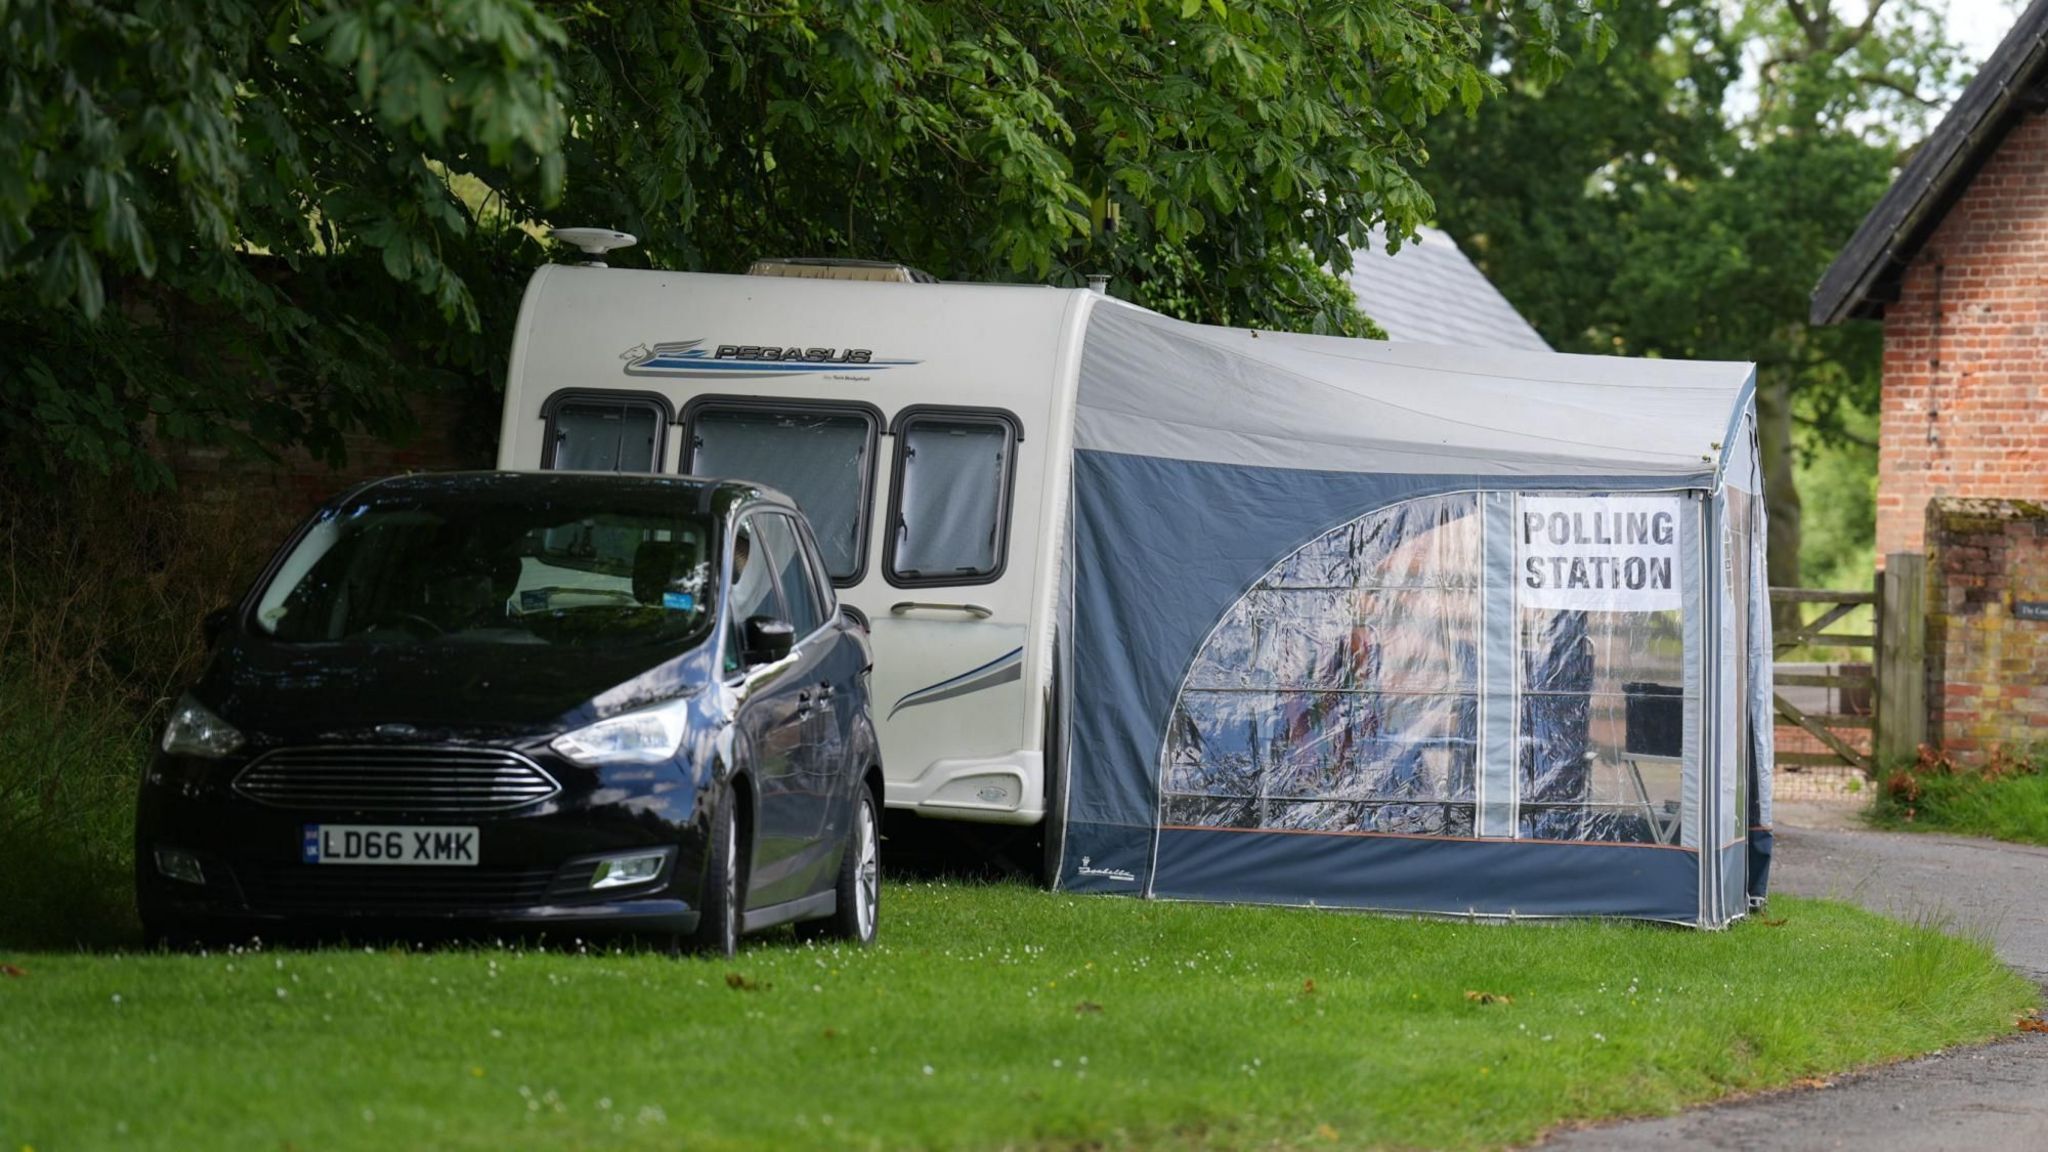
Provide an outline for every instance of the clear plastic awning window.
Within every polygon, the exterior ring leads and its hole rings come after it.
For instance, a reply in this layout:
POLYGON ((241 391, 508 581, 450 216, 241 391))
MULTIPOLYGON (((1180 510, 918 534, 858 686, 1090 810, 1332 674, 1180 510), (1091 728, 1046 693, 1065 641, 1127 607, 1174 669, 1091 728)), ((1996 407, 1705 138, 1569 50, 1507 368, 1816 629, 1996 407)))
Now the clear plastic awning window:
POLYGON ((1161 760, 1161 823, 1167 826, 1474 837, 1482 789, 1508 792, 1510 819, 1494 835, 1526 839, 1676 844, 1680 835, 1687 657, 1676 562, 1680 497, 1517 496, 1489 533, 1479 494, 1463 493, 1409 500, 1337 526, 1282 559, 1226 612, 1194 659, 1175 704, 1161 760), (1513 717, 1512 734, 1488 766, 1481 714, 1498 708, 1513 717), (1489 655, 1484 620, 1488 595, 1504 606, 1489 655))

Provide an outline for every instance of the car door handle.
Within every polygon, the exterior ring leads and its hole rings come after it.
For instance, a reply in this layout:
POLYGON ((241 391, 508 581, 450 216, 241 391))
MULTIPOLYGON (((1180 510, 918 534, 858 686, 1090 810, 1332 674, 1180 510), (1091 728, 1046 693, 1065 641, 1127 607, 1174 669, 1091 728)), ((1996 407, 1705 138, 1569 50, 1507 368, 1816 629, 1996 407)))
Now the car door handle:
POLYGON ((906 601, 893 604, 890 610, 892 615, 902 615, 919 610, 959 612, 981 619, 992 618, 993 610, 979 604, 906 601))

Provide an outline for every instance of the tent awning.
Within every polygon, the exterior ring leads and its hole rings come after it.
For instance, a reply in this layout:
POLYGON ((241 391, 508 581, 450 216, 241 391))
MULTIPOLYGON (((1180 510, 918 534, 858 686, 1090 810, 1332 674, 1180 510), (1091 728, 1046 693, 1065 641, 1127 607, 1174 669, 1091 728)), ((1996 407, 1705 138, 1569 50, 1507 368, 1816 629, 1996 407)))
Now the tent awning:
POLYGON ((1676 361, 1402 344, 1200 326, 1105 301, 1090 318, 1077 412, 1076 448, 1238 465, 1339 471, 1517 476, 1576 474, 1670 479, 1675 484, 1712 483, 1755 377, 1752 364, 1728 362, 1676 361))

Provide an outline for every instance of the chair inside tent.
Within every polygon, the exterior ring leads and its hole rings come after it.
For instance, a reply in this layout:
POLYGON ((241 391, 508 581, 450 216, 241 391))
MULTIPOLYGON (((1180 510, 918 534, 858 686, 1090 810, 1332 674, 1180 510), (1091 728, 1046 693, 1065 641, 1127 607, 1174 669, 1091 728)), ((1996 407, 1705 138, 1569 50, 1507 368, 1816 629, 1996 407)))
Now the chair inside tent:
POLYGON ((1402 345, 1194 326, 1107 302, 1092 312, 1081 362, 1058 640, 1064 729, 1053 750, 1066 829, 1056 883, 1073 891, 1490 917, 1613 916, 1722 927, 1764 897, 1770 852, 1770 640, 1751 366, 1402 345))

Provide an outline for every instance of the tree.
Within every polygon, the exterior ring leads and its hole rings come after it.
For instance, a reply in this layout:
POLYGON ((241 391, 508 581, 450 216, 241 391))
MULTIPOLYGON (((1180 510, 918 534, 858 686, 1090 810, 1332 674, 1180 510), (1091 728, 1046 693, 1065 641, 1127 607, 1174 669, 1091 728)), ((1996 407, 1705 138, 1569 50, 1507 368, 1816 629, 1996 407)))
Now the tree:
POLYGON ((1875 411, 1882 345, 1874 324, 1815 329, 1806 322, 1810 289, 1884 190, 1908 140, 1918 136, 1955 63, 1932 10, 1914 2, 1877 0, 1848 20, 1822 0, 1757 0, 1730 14, 1709 0, 1684 0, 1668 5, 1630 7, 1614 21, 1618 43, 1607 69, 1575 69, 1553 85, 1511 76, 1508 96, 1446 133, 1425 176, 1449 230, 1469 239, 1483 267, 1554 345, 1564 350, 1748 360, 1758 364, 1758 412, 1770 515, 1769 574, 1773 584, 1798 585, 1802 511, 1792 467, 1798 450, 1853 438, 1854 416, 1875 411), (1746 70, 1737 45, 1751 50, 1746 70))
POLYGON ((149 0, 104 4, 31 0, 0 4, 0 83, 7 109, 0 121, 0 440, 12 468, 47 477, 74 469, 130 471, 145 484, 164 480, 164 465, 146 449, 147 435, 277 449, 301 443, 334 457, 343 429, 395 427, 405 419, 394 356, 407 342, 434 350, 428 361, 465 369, 476 363, 482 268, 507 236, 481 227, 450 190, 449 175, 468 160, 488 161, 541 196, 562 183, 559 142, 567 124, 554 81, 560 30, 524 0, 449 0, 361 7, 289 5, 261 0, 149 0))
MULTIPOLYGON (((502 360, 516 292, 544 222, 615 224, 645 238, 633 257, 661 267, 736 270, 765 254, 888 256, 955 278, 1076 280, 1084 272, 1112 273, 1121 291, 1196 319, 1341 331, 1358 323, 1340 283, 1326 274, 1381 220, 1398 236, 1432 213, 1413 172, 1426 155, 1420 130, 1448 106, 1471 108, 1499 87, 1478 60, 1479 21, 1469 8, 1396 0, 977 0, 733 0, 729 3, 622 0, 540 9, 526 0, 425 0, 364 6, 267 0, 0 1, 7 107, 0 147, 0 440, 13 467, 47 476, 82 467, 162 479, 149 438, 223 440, 271 452, 298 443, 334 455, 344 429, 401 425, 400 370, 487 378, 502 360)), ((1599 44, 1605 33, 1583 0, 1486 0, 1524 75, 1552 77, 1564 64, 1559 37, 1599 44)))
MULTIPOLYGON (((1506 94, 1473 116, 1452 109, 1431 126, 1432 156, 1421 177, 1437 205, 1440 223, 1455 233, 1492 280, 1554 347, 1575 352, 1618 352, 1601 334, 1613 304, 1612 279, 1626 263, 1625 248, 1645 200, 1670 185, 1694 183, 1716 171, 1727 140, 1721 105, 1741 72, 1740 50, 1716 0, 1678 0, 1672 3, 1621 5, 1610 21, 1615 47, 1598 66, 1591 66, 1587 46, 1574 40, 1559 48, 1582 57, 1582 64, 1547 82, 1516 69, 1508 73, 1506 94)), ((1489 51, 1506 66, 1510 49, 1495 36, 1489 51)))
MULTIPOLYGON (((741 11, 645 3, 576 17, 568 72, 592 121, 571 140, 571 196, 556 216, 614 220, 647 239, 653 260, 732 270, 774 252, 886 256, 963 279, 1031 278, 1076 283, 1086 272, 1107 272, 1137 298, 1210 321, 1342 330, 1355 313, 1313 269, 1347 263, 1375 220, 1405 234, 1432 210, 1412 171, 1425 155, 1418 129, 1446 106, 1473 107, 1497 86, 1476 62, 1476 22, 1448 7, 1369 0, 1196 2, 866 2, 837 6, 773 2, 741 11), (1093 224, 1113 212, 1124 227, 1106 235, 1093 224)), ((1550 48, 1566 10, 1512 3, 1518 58, 1540 72, 1561 66, 1550 48)))

